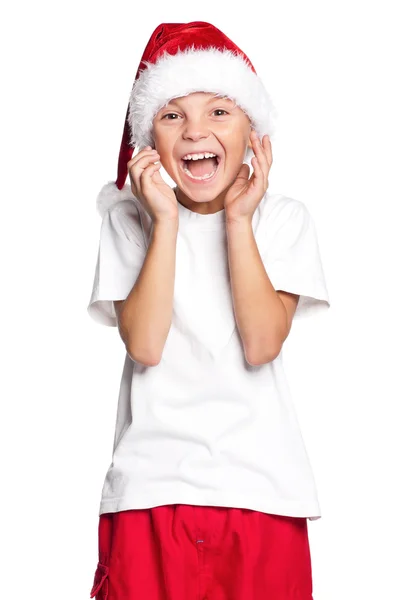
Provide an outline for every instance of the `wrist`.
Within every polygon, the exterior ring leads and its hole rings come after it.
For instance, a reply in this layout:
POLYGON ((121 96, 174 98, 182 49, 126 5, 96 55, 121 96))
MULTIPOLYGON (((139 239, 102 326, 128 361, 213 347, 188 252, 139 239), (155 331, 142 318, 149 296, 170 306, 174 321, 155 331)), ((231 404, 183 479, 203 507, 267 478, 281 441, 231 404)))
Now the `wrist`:
POLYGON ((176 228, 178 229, 179 222, 179 218, 178 214, 174 217, 158 217, 152 221, 155 228, 169 228, 171 229, 176 228))
POLYGON ((246 216, 234 217, 231 215, 226 214, 226 226, 229 228, 243 230, 250 228, 252 228, 252 216, 246 216))

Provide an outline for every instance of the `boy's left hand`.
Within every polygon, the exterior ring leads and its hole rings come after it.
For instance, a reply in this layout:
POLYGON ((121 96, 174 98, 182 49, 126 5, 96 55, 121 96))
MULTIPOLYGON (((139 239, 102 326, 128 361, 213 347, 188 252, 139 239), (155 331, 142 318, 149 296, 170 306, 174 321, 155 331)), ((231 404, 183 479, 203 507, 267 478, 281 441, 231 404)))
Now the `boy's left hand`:
POLYGON ((271 143, 268 135, 263 136, 262 144, 254 129, 250 134, 253 150, 255 155, 251 161, 254 169, 252 175, 249 180, 250 168, 248 164, 243 163, 235 181, 229 189, 224 200, 224 205, 226 213, 226 220, 233 221, 237 221, 247 219, 251 220, 257 207, 264 195, 268 187, 268 176, 272 163, 272 154, 271 143))

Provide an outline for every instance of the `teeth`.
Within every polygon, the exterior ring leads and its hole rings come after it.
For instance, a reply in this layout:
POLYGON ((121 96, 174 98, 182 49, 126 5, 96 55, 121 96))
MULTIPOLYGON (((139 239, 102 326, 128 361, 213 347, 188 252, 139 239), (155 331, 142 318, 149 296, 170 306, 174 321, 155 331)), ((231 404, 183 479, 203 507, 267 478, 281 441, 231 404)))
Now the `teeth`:
POLYGON ((212 153, 208 152, 204 152, 206 153, 194 154, 188 154, 182 157, 182 160, 197 160, 205 158, 216 157, 216 155, 212 153))
MULTIPOLYGON (((208 152, 203 152, 205 153, 189 154, 182 157, 182 160, 188 161, 189 160, 196 160, 213 157, 218 157, 214 153, 208 152)), ((195 176, 191 173, 187 167, 182 168, 184 171, 190 178, 198 180, 204 180, 208 179, 214 175, 218 168, 218 164, 216 168, 212 173, 201 176, 195 176)))
POLYGON ((186 168, 183 169, 184 171, 190 178, 198 180, 203 180, 208 179, 214 175, 218 168, 218 166, 212 173, 204 175, 205 176, 196 176, 192 175, 190 171, 186 168))

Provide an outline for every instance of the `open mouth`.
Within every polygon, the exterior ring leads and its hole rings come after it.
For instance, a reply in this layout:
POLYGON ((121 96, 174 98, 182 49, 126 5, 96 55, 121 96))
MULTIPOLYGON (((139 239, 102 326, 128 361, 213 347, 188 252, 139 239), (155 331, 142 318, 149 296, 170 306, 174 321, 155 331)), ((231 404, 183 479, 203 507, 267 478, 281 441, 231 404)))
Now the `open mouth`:
POLYGON ((192 159, 186 159, 188 160, 180 159, 180 165, 181 169, 185 175, 190 181, 203 184, 214 180, 218 171, 221 160, 221 156, 215 155, 214 156, 192 159))

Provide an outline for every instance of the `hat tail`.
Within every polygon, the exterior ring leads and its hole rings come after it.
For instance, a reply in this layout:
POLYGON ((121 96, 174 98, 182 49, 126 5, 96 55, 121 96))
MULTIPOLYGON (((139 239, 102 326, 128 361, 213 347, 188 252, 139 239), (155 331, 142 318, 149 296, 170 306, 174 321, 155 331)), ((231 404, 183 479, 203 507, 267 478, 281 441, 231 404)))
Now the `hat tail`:
POLYGON ((109 182, 103 186, 97 197, 96 204, 98 213, 103 217, 109 208, 114 204, 122 200, 130 199, 134 197, 129 183, 125 184, 128 172, 127 165, 133 154, 135 146, 130 144, 130 136, 128 120, 128 109, 126 114, 123 134, 119 154, 117 180, 109 182))
POLYGON ((134 195, 132 194, 131 185, 127 182, 120 190, 114 181, 110 181, 102 187, 100 192, 97 197, 96 204, 97 210, 100 215, 103 218, 110 207, 114 204, 122 200, 133 199, 134 195))

